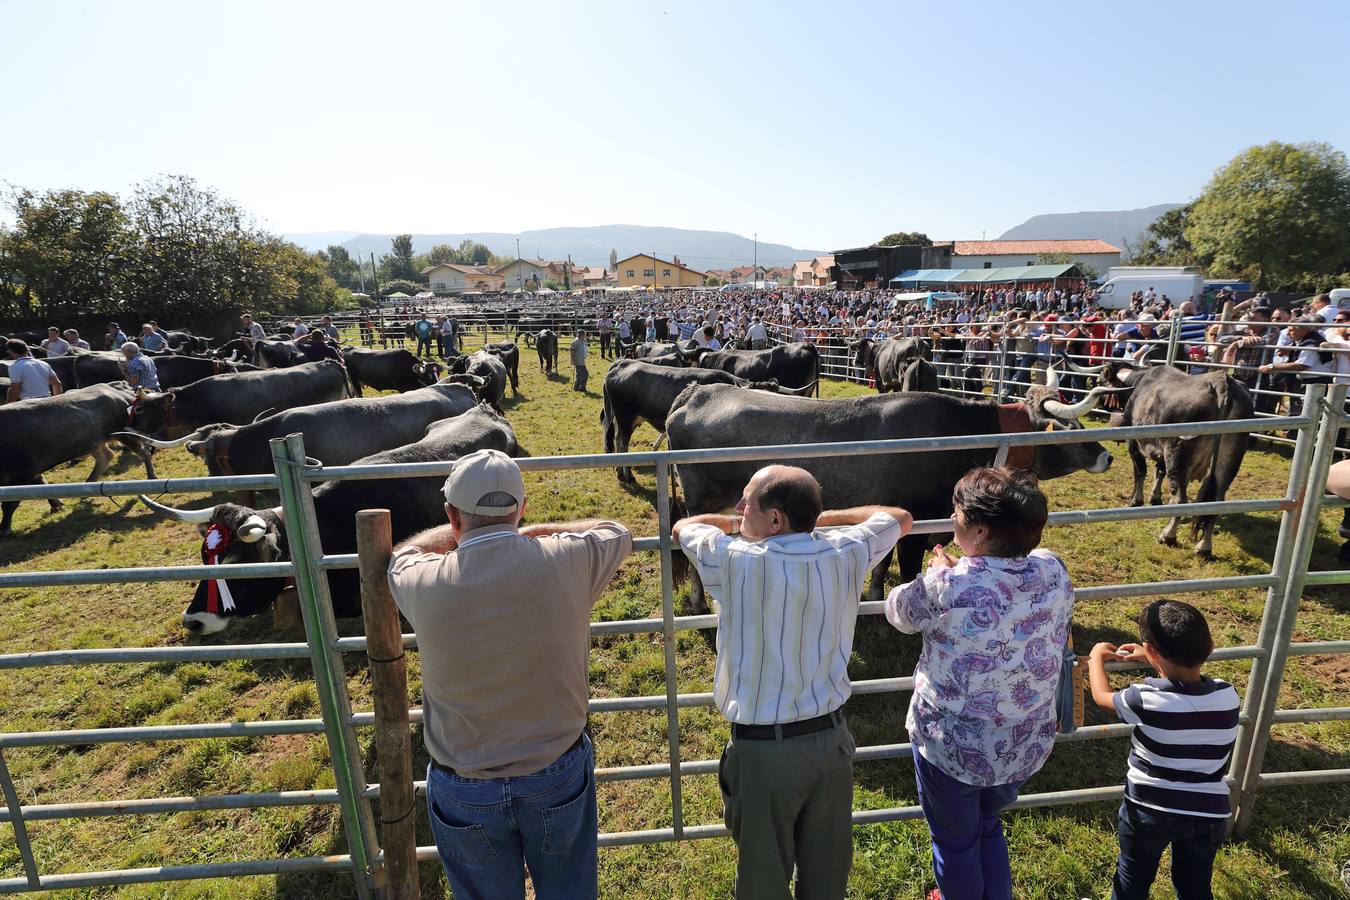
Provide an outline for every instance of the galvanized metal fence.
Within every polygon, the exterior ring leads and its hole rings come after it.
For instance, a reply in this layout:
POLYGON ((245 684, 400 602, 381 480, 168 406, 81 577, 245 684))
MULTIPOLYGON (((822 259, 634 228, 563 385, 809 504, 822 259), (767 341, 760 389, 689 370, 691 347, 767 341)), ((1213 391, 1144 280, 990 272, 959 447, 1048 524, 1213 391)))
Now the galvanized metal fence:
MULTIPOLYGON (((366 651, 365 638, 338 638, 324 571, 357 566, 355 554, 324 555, 309 486, 324 480, 397 478, 446 474, 448 463, 324 467, 307 464, 300 435, 274 442, 275 475, 0 487, 0 500, 234 490, 279 490, 293 559, 278 563, 2 573, 0 588, 288 576, 295 577, 307 634, 305 643, 54 650, 0 656, 0 669, 14 671, 103 663, 215 662, 238 659, 310 659, 323 717, 317 719, 221 722, 0 734, 0 783, 6 802, 0 821, 10 824, 23 866, 23 876, 0 879, 0 893, 109 886, 206 878, 321 872, 349 872, 361 897, 381 891, 383 857, 370 803, 381 795, 380 785, 366 783, 356 733, 375 724, 373 713, 352 711, 341 655, 366 651), (334 789, 24 805, 4 762, 4 752, 26 748, 282 734, 324 734, 337 783, 334 789), (305 805, 338 805, 349 851, 340 855, 176 865, 107 871, 45 873, 34 855, 27 829, 29 823, 67 819, 305 805)), ((659 535, 635 540, 635 550, 660 554, 662 617, 593 623, 591 635, 662 634, 666 684, 664 694, 592 699, 590 713, 665 709, 669 760, 664 763, 599 769, 599 782, 662 778, 669 783, 671 826, 602 834, 599 842, 606 847, 724 836, 721 823, 685 823, 680 778, 716 773, 717 760, 682 760, 678 717, 680 708, 712 705, 711 693, 679 694, 676 681, 676 632, 716 627, 716 616, 676 616, 671 570, 671 468, 703 462, 926 452, 1253 431, 1290 429, 1297 434, 1286 492, 1278 497, 1149 507, 1059 511, 1049 517, 1055 527, 1200 514, 1279 512, 1281 519, 1271 567, 1266 574, 1079 587, 1081 599, 1121 598, 1235 589, 1265 589, 1265 609, 1255 644, 1216 649, 1214 659, 1252 661, 1230 773, 1239 837, 1250 826, 1257 790, 1272 786, 1350 780, 1350 769, 1265 773, 1263 767, 1272 727, 1289 723, 1349 719, 1350 708, 1277 709, 1279 691, 1290 656, 1350 652, 1350 641, 1291 642, 1301 595, 1305 586, 1350 583, 1350 570, 1307 572, 1322 507, 1340 502, 1324 496, 1333 443, 1344 409, 1345 387, 1309 386, 1300 415, 1213 423, 822 444, 521 459, 526 472, 647 465, 655 469, 659 535)), ((1042 807, 1119 798, 1122 785, 1023 795, 1016 807, 1042 807)), ((855 825, 920 817, 918 806, 854 811, 855 825)), ((856 694, 912 691, 912 677, 859 680, 852 687, 856 694)), ((1088 726, 1058 740, 1074 742, 1125 736, 1130 725, 1088 726)), ((908 742, 859 747, 859 763, 907 756, 908 742)), ((916 522, 915 533, 943 533, 951 527, 947 519, 916 522)), ((879 615, 881 604, 864 602, 860 614, 879 615)), ((435 848, 419 847, 419 859, 435 860, 435 848)), ((404 635, 405 647, 415 648, 414 635, 404 635)), ((420 723, 420 708, 409 717, 420 723)))

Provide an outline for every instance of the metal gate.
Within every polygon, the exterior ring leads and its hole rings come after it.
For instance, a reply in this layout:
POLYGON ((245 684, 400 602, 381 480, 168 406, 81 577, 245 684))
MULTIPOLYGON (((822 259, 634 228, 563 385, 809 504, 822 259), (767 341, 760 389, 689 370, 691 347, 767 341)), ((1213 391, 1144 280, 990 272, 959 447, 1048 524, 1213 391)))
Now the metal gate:
MULTIPOLYGON (((0 734, 0 784, 6 801, 0 819, 12 828, 25 875, 0 880, 0 893, 316 871, 351 872, 359 895, 368 897, 381 888, 383 856, 369 802, 380 795, 380 784, 366 784, 355 731, 374 725, 373 712, 351 710, 341 655, 365 652, 366 639, 337 637, 324 571, 357 566, 356 555, 324 555, 309 488, 317 481, 443 475, 448 463, 325 467, 307 465, 299 434, 273 444, 276 474, 0 488, 0 500, 238 490, 277 490, 281 495, 293 561, 229 566, 180 566, 0 574, 0 588, 222 578, 295 576, 305 625, 306 643, 58 650, 0 656, 0 670, 23 670, 101 663, 213 662, 237 659, 310 659, 322 713, 319 719, 227 722, 0 734), (335 789, 23 805, 4 762, 4 751, 32 747, 270 735, 323 733, 327 739, 336 782, 335 789), (348 854, 70 873, 43 873, 26 833, 27 823, 75 818, 308 805, 337 805, 341 808, 348 854)), ((591 635, 660 633, 664 639, 665 694, 592 699, 589 711, 666 710, 669 762, 599 769, 597 780, 665 779, 669 782, 671 827, 601 834, 601 847, 724 836, 721 823, 686 824, 681 803, 681 776, 714 774, 717 760, 682 760, 677 710, 712 704, 711 693, 676 693, 676 631, 715 628, 715 616, 676 616, 671 568, 671 466, 701 462, 865 455, 1258 431, 1296 431, 1287 490, 1279 497, 1179 505, 1052 512, 1049 525, 1064 526, 1187 515, 1279 511, 1281 518, 1271 569, 1260 575, 1079 587, 1080 599, 1120 598, 1230 589, 1266 589, 1266 602, 1256 644, 1216 649, 1213 659, 1252 661, 1229 778, 1235 800, 1235 830, 1241 837, 1251 823, 1257 790, 1271 786, 1350 780, 1350 769, 1264 773, 1263 764, 1272 726, 1286 723, 1350 719, 1350 707, 1280 710, 1276 703, 1289 656, 1350 652, 1350 641, 1291 642, 1301 595, 1305 586, 1350 583, 1350 570, 1307 572, 1321 509, 1346 503, 1323 495, 1345 401, 1345 387, 1309 386, 1300 415, 1213 423, 842 443, 521 459, 523 471, 654 466, 659 535, 635 540, 635 551, 659 553, 661 563, 662 617, 593 623, 591 635)), ((1122 785, 1025 795, 1014 806, 1039 807, 1118 799, 1122 785)), ((920 817, 918 806, 854 811, 855 825, 920 817)), ((856 694, 910 691, 912 677, 854 681, 856 694)), ((1086 726, 1059 741, 1100 740, 1128 735, 1131 725, 1086 726)), ((858 747, 858 763, 908 756, 908 743, 858 747)), ((913 533, 942 533, 951 527, 946 519, 916 522, 913 533)), ((881 614, 880 603, 864 603, 860 615, 881 614)), ((419 859, 435 859, 435 847, 421 847, 419 859)), ((413 635, 404 635, 405 647, 416 647, 413 635)))

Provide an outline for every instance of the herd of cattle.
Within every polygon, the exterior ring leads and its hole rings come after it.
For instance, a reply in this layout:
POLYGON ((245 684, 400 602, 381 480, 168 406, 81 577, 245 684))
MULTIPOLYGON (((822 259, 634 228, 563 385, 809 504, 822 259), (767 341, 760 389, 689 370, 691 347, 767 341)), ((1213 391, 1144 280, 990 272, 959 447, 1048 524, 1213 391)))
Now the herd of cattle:
MULTIPOLYGON (((488 446, 517 456, 522 452, 501 406, 507 388, 519 393, 517 336, 437 365, 406 351, 345 348, 342 361, 302 362, 282 335, 254 349, 232 343, 214 351, 180 342, 180 353, 156 357, 162 392, 133 392, 108 354, 88 353, 56 359, 67 393, 0 406, 0 485, 43 483, 43 472, 86 456, 96 459, 90 481, 102 476, 117 446, 139 455, 151 479, 155 452, 182 447, 200 459, 211 476, 271 472, 270 440, 302 432, 307 455, 331 465, 449 460, 488 446), (364 387, 399 393, 363 398, 364 387)), ((1245 386, 1221 373, 1190 375, 1169 367, 1140 369, 1119 364, 1076 371, 1098 381, 1086 397, 1073 403, 1061 401, 1055 376, 1014 404, 942 394, 927 340, 892 339, 854 347, 857 364, 875 380, 878 394, 839 400, 818 399, 820 356, 810 344, 787 344, 764 350, 707 350, 665 342, 638 345, 606 372, 601 417, 605 452, 625 452, 637 424, 648 422, 676 449, 724 448, 1082 429, 1081 420, 1107 392, 1127 395, 1111 424, 1155 424, 1251 418, 1253 405, 1245 386)), ((829 508, 881 503, 905 507, 921 520, 948 516, 953 485, 969 468, 996 462, 996 450, 989 448, 795 460, 819 479, 829 508)), ((313 490, 323 544, 329 554, 355 551, 354 512, 371 506, 391 509, 394 541, 444 521, 439 477, 324 482, 313 490)), ((1127 442, 1135 473, 1132 503, 1141 506, 1148 462, 1157 466, 1150 502, 1161 503, 1161 481, 1168 479, 1172 502, 1186 503, 1188 482, 1200 481, 1197 501, 1222 500, 1238 470, 1250 436, 1235 435, 1127 442)), ((226 502, 200 510, 180 510, 142 498, 151 508, 213 533, 212 563, 284 561, 289 555, 281 509, 226 502)), ((183 618, 184 626, 201 634, 223 630, 232 616, 264 613, 286 585, 278 579, 201 582, 183 618)), ((732 507, 757 463, 719 462, 677 467, 683 512, 714 512, 732 507)), ((1030 469, 1042 478, 1107 471, 1113 457, 1099 442, 1086 441, 1002 450, 997 461, 1030 469)), ((328 578, 337 615, 360 614, 356 573, 331 571, 328 578)), ((897 550, 902 578, 918 575, 927 536, 903 539, 897 550)), ((557 369, 558 336, 546 327, 529 334, 544 372, 557 369)), ((1210 553, 1214 518, 1199 517, 1192 526, 1195 552, 1210 553)), ((880 600, 889 555, 873 574, 867 598, 880 600)), ((18 500, 5 500, 0 534, 8 533, 18 500)), ((707 608, 696 579, 690 604, 697 613, 707 608)), ((1178 522, 1172 518, 1158 540, 1174 544, 1178 522)))

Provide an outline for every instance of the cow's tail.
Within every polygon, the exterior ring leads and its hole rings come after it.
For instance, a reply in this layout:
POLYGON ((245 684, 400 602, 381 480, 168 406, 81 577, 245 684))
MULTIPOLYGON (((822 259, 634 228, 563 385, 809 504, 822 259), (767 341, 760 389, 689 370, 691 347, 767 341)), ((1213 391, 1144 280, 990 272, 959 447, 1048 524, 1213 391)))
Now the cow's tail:
POLYGON ((600 415, 600 420, 604 437, 604 452, 609 453, 615 452, 616 434, 616 425, 613 413, 610 393, 605 386, 602 386, 602 405, 600 415))
MULTIPOLYGON (((671 552, 671 570, 673 585, 678 586, 685 584, 689 579, 689 565, 688 560, 680 546, 673 546, 671 552)), ((678 498, 676 489, 677 479, 673 478, 669 481, 671 493, 671 525, 685 517, 686 511, 684 504, 678 498)))
MULTIPOLYGON (((1213 502, 1218 496, 1218 463, 1223 444, 1224 435, 1214 435, 1207 474, 1196 497, 1196 502, 1213 502)), ((1222 380, 1217 380, 1211 384, 1215 397, 1217 414, 1214 421, 1225 421, 1232 416, 1235 399, 1229 385, 1229 379, 1226 375, 1222 380)), ((1197 526, 1204 517, 1196 519, 1197 526)))
POLYGON ((820 353, 818 349, 813 347, 814 353, 814 369, 812 374, 812 378, 815 386, 814 393, 815 398, 819 398, 820 394, 820 384, 821 364, 820 353))

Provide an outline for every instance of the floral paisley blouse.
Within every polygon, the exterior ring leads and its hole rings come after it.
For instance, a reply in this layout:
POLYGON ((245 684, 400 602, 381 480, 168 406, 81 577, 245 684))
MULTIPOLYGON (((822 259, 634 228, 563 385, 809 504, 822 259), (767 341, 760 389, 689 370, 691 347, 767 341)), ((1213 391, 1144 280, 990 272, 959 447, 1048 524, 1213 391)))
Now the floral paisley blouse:
POLYGON ((891 590, 884 607, 888 621, 901 632, 923 634, 923 648, 915 672, 915 686, 905 724, 923 759, 957 780, 977 787, 1023 782, 1039 769, 1052 750, 1056 729, 1056 687, 1073 604, 1073 587, 1063 562, 1052 552, 1038 548, 1025 557, 964 556, 951 567, 930 567, 920 578, 891 590))

